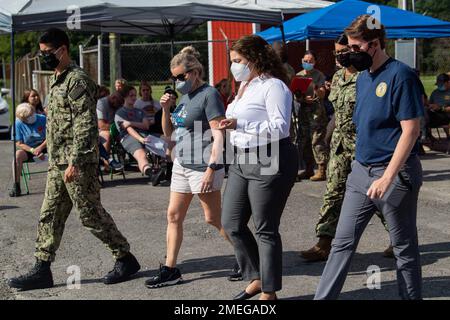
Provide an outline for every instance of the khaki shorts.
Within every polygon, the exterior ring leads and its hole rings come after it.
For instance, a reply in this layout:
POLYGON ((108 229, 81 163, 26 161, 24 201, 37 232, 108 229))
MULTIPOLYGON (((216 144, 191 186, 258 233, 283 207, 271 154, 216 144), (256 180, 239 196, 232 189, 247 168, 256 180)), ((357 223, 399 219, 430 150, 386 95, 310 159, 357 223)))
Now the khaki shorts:
MULTIPOLYGON (((201 193, 202 180, 204 175, 204 172, 194 170, 181 166, 177 159, 175 159, 172 170, 171 187, 171 192, 186 193, 197 194, 201 193)), ((212 190, 209 192, 217 191, 221 190, 225 174, 225 169, 220 169, 215 172, 212 190)))

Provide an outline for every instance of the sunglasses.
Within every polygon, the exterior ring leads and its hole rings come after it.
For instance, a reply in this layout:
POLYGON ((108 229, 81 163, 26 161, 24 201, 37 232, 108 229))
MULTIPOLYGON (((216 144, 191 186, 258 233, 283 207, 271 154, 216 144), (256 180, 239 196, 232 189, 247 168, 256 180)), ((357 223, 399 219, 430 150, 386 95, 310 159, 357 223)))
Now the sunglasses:
POLYGON ((333 55, 336 57, 337 56, 346 54, 350 52, 350 50, 348 49, 342 49, 344 50, 336 51, 333 50, 333 55))
POLYGON ((38 52, 38 56, 42 56, 40 57, 46 56, 50 54, 55 53, 61 48, 59 46, 59 48, 47 50, 45 51, 39 50, 38 52))
POLYGON ((178 76, 171 76, 171 78, 169 78, 173 81, 185 81, 187 73, 191 72, 193 70, 189 70, 185 72, 185 73, 177 75, 178 76))
MULTIPOLYGON (((358 45, 354 44, 356 45, 351 45, 351 46, 349 45, 347 46, 349 50, 350 50, 354 52, 360 52, 363 45, 358 45)), ((371 48, 374 41, 370 41, 369 43, 368 41, 368 49, 371 48)))

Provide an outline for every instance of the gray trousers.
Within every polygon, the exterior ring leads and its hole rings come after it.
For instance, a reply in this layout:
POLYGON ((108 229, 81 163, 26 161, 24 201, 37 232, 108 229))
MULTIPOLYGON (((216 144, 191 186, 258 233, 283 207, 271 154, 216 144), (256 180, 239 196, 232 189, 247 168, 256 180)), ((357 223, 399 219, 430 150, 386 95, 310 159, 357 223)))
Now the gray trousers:
POLYGON ((261 174, 261 169, 268 167, 261 163, 258 157, 258 164, 243 164, 235 163, 230 166, 224 197, 222 212, 222 225, 233 243, 235 255, 245 280, 261 279, 263 292, 274 292, 281 289, 282 281, 282 243, 279 231, 280 219, 290 192, 295 182, 298 168, 298 154, 295 146, 290 143, 286 145, 280 145, 279 152, 279 164, 277 172, 273 174, 261 174), (249 228, 248 223, 251 217, 255 227, 255 238, 249 228))
POLYGON ((388 225, 390 238, 396 260, 397 278, 399 294, 402 299, 422 299, 422 280, 416 221, 418 193, 422 182, 422 169, 419 158, 413 155, 405 164, 382 199, 371 200, 365 194, 373 182, 382 176, 385 170, 385 166, 377 167, 366 167, 356 161, 352 161, 352 171, 347 181, 345 196, 335 236, 330 254, 318 286, 314 299, 337 299, 342 289, 354 254, 361 236, 375 210, 379 210, 383 215, 388 225))

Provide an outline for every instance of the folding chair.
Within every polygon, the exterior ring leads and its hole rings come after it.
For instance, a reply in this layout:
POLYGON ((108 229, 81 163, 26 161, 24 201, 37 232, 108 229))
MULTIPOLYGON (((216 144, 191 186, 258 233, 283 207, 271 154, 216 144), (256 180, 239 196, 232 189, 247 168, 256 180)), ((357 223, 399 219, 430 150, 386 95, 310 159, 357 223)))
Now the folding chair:
MULTIPOLYGON (((117 128, 115 123, 114 122, 110 125, 111 145, 111 155, 115 161, 120 162, 123 166, 122 170, 121 171, 123 178, 124 179, 126 179, 125 174, 125 158, 126 152, 121 145, 119 139, 119 132, 117 128)), ((114 173, 112 168, 110 168, 110 175, 111 181, 113 178, 113 173, 114 173)), ((103 177, 101 177, 102 179, 103 181, 103 177)))
POLYGON ((29 190, 28 181, 31 180, 31 175, 35 174, 46 173, 47 173, 47 170, 43 171, 30 171, 29 168, 28 163, 33 163, 33 161, 27 161, 23 163, 22 170, 21 174, 26 191, 26 194, 29 195, 29 190))

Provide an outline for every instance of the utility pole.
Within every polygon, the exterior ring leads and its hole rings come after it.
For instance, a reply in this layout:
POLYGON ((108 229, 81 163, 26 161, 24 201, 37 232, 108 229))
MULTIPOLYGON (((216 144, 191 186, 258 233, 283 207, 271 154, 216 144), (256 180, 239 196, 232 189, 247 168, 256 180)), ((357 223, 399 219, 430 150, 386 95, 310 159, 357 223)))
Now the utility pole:
POLYGON ((121 59, 120 48, 120 35, 115 33, 109 33, 109 40, 110 62, 110 88, 111 92, 115 92, 115 88, 114 84, 115 80, 122 77, 121 59))

